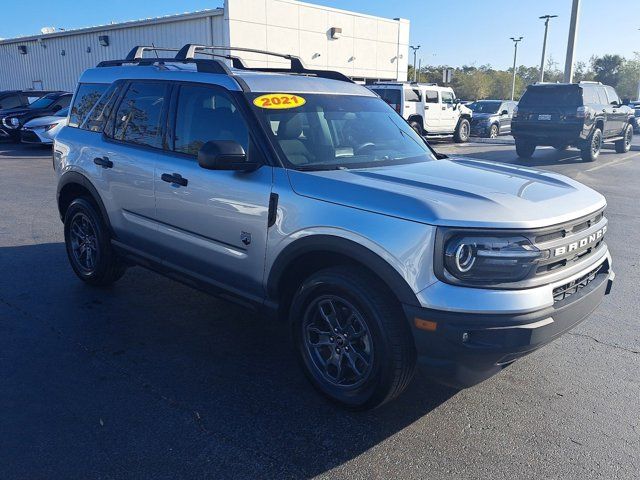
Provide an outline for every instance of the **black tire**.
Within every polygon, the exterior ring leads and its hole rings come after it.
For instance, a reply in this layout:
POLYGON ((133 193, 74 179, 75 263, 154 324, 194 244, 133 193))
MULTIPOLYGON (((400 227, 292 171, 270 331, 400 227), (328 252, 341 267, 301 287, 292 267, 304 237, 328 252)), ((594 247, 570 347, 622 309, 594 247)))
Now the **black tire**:
POLYGON ((421 136, 423 135, 423 130, 422 126, 418 120, 413 119, 409 121, 409 123, 410 127, 417 133, 421 136))
POLYGON ((343 266, 324 269, 314 274, 304 281, 295 295, 290 311, 290 318, 296 350, 304 372, 315 388, 330 400, 350 409, 363 410, 375 408, 397 397, 409 384, 415 371, 416 354, 412 335, 399 303, 380 280, 363 268, 343 266))
POLYGON ((127 268, 113 250, 110 242, 111 236, 105 223, 92 200, 84 197, 80 197, 72 201, 65 214, 64 223, 64 232, 67 255, 72 268, 77 276, 86 283, 95 286, 108 286, 121 278, 127 268))
POLYGON ((631 124, 626 124, 625 128, 623 131, 623 139, 615 142, 615 151, 618 153, 625 153, 629 152, 631 148, 631 144, 633 137, 633 128, 631 124))
POLYGON ((518 157, 528 159, 532 157, 535 151, 536 147, 537 146, 533 143, 525 140, 515 139, 516 152, 518 157))
POLYGON ((499 125, 495 124, 492 124, 490 127, 488 132, 487 133, 488 138, 497 138, 499 135, 499 125))
POLYGON ((597 159, 599 155, 601 150, 603 137, 602 136, 602 132, 600 128, 595 128, 585 145, 582 146, 581 151, 581 156, 584 161, 588 162, 592 162, 597 159))
POLYGON ((457 127, 456 127, 453 138, 456 143, 464 143, 469 140, 470 132, 470 124, 469 120, 465 118, 461 118, 458 123, 457 127))

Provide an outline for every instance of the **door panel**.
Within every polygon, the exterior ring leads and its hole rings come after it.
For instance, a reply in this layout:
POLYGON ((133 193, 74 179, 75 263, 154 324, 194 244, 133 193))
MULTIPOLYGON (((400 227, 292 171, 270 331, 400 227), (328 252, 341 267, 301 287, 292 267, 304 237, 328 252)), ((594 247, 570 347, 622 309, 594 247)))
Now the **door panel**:
POLYGON ((272 167, 264 166, 252 172, 217 171, 201 169, 196 158, 197 151, 207 141, 232 140, 242 145, 249 156, 258 155, 249 138, 246 122, 235 104, 223 90, 212 86, 181 85, 174 96, 170 117, 176 119, 169 147, 178 152, 165 154, 157 159, 154 177, 158 231, 165 261, 224 285, 261 297, 264 295, 262 284, 266 243, 269 199, 272 186, 272 167), (163 180, 163 174, 177 174, 187 181, 180 185, 163 180))
POLYGON ((439 95, 436 90, 425 89, 424 92, 425 101, 424 106, 424 120, 425 128, 428 132, 433 133, 440 131, 441 127, 441 121, 442 113, 439 95))
POLYGON ((442 101, 441 110, 441 127, 444 132, 453 132, 457 124, 458 115, 454 107, 454 97, 452 93, 447 91, 444 91, 440 93, 442 101))

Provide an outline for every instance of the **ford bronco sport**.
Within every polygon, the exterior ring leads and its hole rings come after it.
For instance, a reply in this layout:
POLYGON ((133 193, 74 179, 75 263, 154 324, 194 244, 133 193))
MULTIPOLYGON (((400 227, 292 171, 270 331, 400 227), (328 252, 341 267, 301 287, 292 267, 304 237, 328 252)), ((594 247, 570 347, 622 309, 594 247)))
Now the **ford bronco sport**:
POLYGON ((569 330, 595 309, 612 285, 611 258, 606 245, 605 198, 594 190, 561 175, 497 163, 439 155, 382 99, 338 73, 306 69, 299 58, 287 55, 292 68, 250 69, 236 55, 216 53, 214 58, 201 59, 195 54, 221 52, 220 48, 186 45, 173 57, 145 58, 145 47, 136 47, 125 60, 105 62, 81 75, 68 122, 54 141, 54 166, 58 179, 58 205, 70 264, 77 276, 90 285, 103 286, 116 282, 130 265, 141 265, 192 286, 287 320, 302 368, 314 386, 327 397, 350 408, 373 408, 399 395, 410 382, 417 363, 432 377, 459 387, 474 385, 569 330))
POLYGON ((515 139, 517 154, 523 158, 530 158, 534 153, 536 146, 547 145, 563 150, 570 146, 580 148, 583 161, 594 161, 598 158, 603 142, 613 142, 617 153, 627 153, 630 149, 633 135, 634 109, 622 104, 614 88, 594 82, 582 82, 577 84, 535 84, 528 87, 519 102, 512 120, 512 133, 515 139))

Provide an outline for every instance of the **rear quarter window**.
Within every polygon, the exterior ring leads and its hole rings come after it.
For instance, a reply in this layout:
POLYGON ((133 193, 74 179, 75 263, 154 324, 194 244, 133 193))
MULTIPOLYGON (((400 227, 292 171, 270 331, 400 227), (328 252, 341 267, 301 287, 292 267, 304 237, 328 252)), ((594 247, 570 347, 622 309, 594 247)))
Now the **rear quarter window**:
POLYGON ((80 84, 76 93, 70 115, 68 125, 72 127, 79 127, 84 121, 91 110, 109 86, 106 84, 80 84))
POLYGON ((372 89, 375 93, 379 95, 385 102, 391 105, 399 105, 401 102, 401 93, 400 89, 390 88, 381 88, 379 89, 372 89))

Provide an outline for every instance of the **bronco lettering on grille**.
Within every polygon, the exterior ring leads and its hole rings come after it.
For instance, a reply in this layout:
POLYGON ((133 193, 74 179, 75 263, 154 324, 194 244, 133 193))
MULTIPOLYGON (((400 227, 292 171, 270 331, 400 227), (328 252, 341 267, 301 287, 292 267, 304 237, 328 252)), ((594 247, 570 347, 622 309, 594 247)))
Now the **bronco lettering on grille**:
POLYGON ((577 250, 587 246, 598 241, 603 237, 607 230, 607 226, 604 227, 593 233, 577 241, 568 244, 564 246, 558 247, 554 249, 554 256, 560 256, 577 250))

